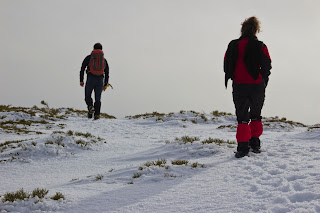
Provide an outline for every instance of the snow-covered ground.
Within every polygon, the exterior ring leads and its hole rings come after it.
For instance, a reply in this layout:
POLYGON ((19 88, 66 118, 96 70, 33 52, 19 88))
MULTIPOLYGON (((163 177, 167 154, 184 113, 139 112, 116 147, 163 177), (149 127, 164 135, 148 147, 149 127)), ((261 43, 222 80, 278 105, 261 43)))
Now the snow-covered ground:
POLYGON ((204 114, 183 111, 164 115, 155 113, 118 119, 88 120, 84 114, 67 109, 61 109, 50 114, 50 109, 26 108, 13 110, 9 108, 0 111, 0 203, 0 212, 158 212, 320 212, 320 125, 308 126, 278 118, 264 118, 264 132, 261 137, 262 145, 262 153, 258 154, 250 153, 249 157, 238 159, 234 158, 236 122, 235 116, 221 113, 204 114), (36 197, 12 202, 3 202, 6 193, 19 191, 22 187, 25 192, 31 192, 37 188, 48 189, 49 193, 42 200, 36 197), (50 199, 56 192, 60 192, 66 197, 57 201, 50 199))

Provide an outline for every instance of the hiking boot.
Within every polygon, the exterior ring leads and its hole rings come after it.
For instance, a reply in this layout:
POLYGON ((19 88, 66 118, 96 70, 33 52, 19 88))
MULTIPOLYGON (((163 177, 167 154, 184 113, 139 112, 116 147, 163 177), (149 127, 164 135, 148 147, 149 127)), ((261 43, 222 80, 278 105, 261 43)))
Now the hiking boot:
POLYGON ((89 106, 88 109, 88 117, 90 120, 93 116, 93 114, 95 111, 93 106, 89 106))
POLYGON ((256 137, 252 137, 249 141, 249 147, 251 147, 252 151, 252 152, 257 153, 261 153, 260 147, 261 149, 261 144, 260 139, 256 137))
POLYGON ((249 142, 238 142, 237 153, 236 151, 235 157, 237 158, 241 158, 248 155, 249 151, 249 142))
POLYGON ((94 115, 94 120, 96 120, 100 119, 100 115, 94 115))

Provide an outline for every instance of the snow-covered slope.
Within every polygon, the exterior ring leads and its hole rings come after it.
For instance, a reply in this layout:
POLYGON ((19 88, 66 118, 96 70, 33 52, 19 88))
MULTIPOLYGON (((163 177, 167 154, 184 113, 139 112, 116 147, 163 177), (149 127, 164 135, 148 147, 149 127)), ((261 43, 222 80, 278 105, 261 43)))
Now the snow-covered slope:
POLYGON ((83 111, 70 109, 30 108, 1 106, 0 119, 0 212, 7 212, 320 212, 320 132, 319 125, 309 126, 277 118, 264 118, 265 129, 262 137, 262 153, 258 154, 250 153, 250 156, 239 159, 234 158, 236 122, 235 116, 215 111, 210 114, 183 111, 170 114, 152 113, 119 119, 106 115, 98 121, 88 120, 83 111), (22 188, 26 193, 38 188, 48 189, 49 193, 42 199, 36 197, 12 202, 4 201, 8 193, 17 191, 22 188), (61 192, 66 198, 55 201, 50 198, 57 192, 61 192))

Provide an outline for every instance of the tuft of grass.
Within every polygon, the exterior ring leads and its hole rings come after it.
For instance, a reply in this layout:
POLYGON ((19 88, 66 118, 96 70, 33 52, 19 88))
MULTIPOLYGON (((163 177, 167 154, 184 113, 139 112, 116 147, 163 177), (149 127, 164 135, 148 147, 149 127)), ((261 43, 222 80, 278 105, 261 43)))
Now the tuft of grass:
POLYGON ((194 119, 190 121, 194 124, 197 124, 198 122, 194 119))
POLYGON ((116 119, 116 117, 108 114, 106 113, 100 113, 100 117, 102 118, 109 119, 116 119))
POLYGON ((163 117, 166 115, 163 113, 154 112, 152 113, 138 114, 139 115, 130 116, 126 116, 126 118, 133 119, 137 119, 141 118, 145 119, 154 117, 161 118, 159 117, 163 117))
POLYGON ((47 144, 53 145, 55 143, 53 141, 49 140, 48 139, 45 143, 45 145, 49 145, 47 144))
POLYGON ((82 147, 85 147, 90 145, 90 143, 83 140, 83 139, 79 139, 74 142, 82 147))
POLYGON ((226 116, 229 115, 233 115, 231 113, 221 112, 217 111, 219 110, 214 110, 216 111, 211 112, 212 115, 216 117, 226 116))
POLYGON ((142 176, 142 173, 134 173, 133 177, 134 179, 138 178, 142 176))
POLYGON ((65 144, 63 143, 62 142, 64 138, 61 136, 59 136, 56 140, 56 142, 55 143, 59 146, 65 147, 65 144))
POLYGON ((53 131, 52 134, 64 134, 66 132, 60 131, 53 131))
POLYGON ((10 141, 7 141, 3 143, 0 143, 0 147, 5 146, 7 146, 13 144, 18 144, 24 141, 27 141, 25 140, 14 140, 10 141))
POLYGON ((154 165, 155 163, 155 166, 164 167, 167 162, 166 159, 157 159, 159 160, 155 161, 154 165))
POLYGON ((201 119, 203 119, 206 123, 208 121, 207 117, 203 114, 200 115, 201 119))
POLYGON ((320 129, 320 124, 318 124, 308 127, 307 131, 311 131, 315 129, 320 129))
POLYGON ((102 180, 104 176, 100 174, 98 174, 95 178, 96 181, 102 180))
MULTIPOLYGON (((144 164, 145 167, 149 167, 154 166, 164 167, 167 162, 167 160, 165 159, 159 159, 156 161, 148 161, 145 163, 144 164)), ((143 170, 143 167, 139 167, 139 170, 143 170)))
POLYGON ((198 166, 198 162, 194 162, 196 163, 192 163, 191 167, 193 168, 197 168, 198 166))
POLYGON ((191 110, 188 112, 195 114, 197 117, 200 113, 193 110, 191 110))
POLYGON ((194 162, 196 163, 192 163, 191 168, 198 168, 196 167, 200 166, 200 168, 205 168, 207 167, 203 164, 199 164, 198 162, 194 162))
POLYGON ((79 136, 81 136, 87 138, 93 138, 96 137, 91 134, 92 133, 86 132, 88 133, 75 132, 74 135, 79 136))
POLYGON ((33 190, 31 196, 32 197, 36 197, 36 195, 39 199, 43 199, 48 193, 49 191, 50 190, 37 188, 33 190))
POLYGON ((24 200, 30 198, 30 194, 26 192, 25 192, 23 188, 21 188, 21 189, 15 192, 9 193, 4 194, 4 196, 2 200, 3 202, 10 201, 8 202, 13 202, 17 200, 24 200))
POLYGON ((184 136, 180 138, 176 137, 175 140, 176 141, 180 143, 187 144, 187 143, 191 143, 191 144, 196 141, 198 141, 201 139, 198 137, 194 137, 184 136))
POLYGON ((228 128, 232 129, 237 128, 235 125, 222 125, 218 127, 217 128, 217 129, 221 129, 228 128))
POLYGON ((56 192, 56 194, 52 197, 51 198, 52 200, 56 200, 65 199, 65 197, 62 193, 58 192, 56 192))
POLYGON ((171 161, 172 165, 186 165, 187 166, 189 162, 190 161, 184 160, 175 160, 171 161))
POLYGON ((221 146, 223 144, 231 145, 236 144, 236 142, 227 140, 219 139, 215 138, 217 139, 214 139, 210 137, 207 139, 202 141, 202 144, 210 144, 214 143, 219 146, 221 146))
POLYGON ((278 116, 274 116, 276 117, 271 117, 271 118, 266 120, 265 122, 273 123, 274 122, 280 122, 288 124, 292 126, 304 127, 308 127, 307 126, 299 122, 296 122, 288 120, 284 117, 280 119, 278 116))
POLYGON ((148 162, 144 163, 144 166, 149 167, 154 165, 154 162, 152 161, 146 161, 148 162))
POLYGON ((69 136, 73 136, 74 132, 71 130, 69 130, 69 132, 68 130, 66 134, 69 136))

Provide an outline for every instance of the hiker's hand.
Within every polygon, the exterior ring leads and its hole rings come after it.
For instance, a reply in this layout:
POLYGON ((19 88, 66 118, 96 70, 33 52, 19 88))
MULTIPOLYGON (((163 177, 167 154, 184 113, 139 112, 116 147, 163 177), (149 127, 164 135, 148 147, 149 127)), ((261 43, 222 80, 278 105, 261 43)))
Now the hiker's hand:
POLYGON ((107 87, 106 85, 103 89, 103 91, 106 91, 107 87))
POLYGON ((84 82, 80 82, 80 86, 83 87, 84 86, 84 82))

